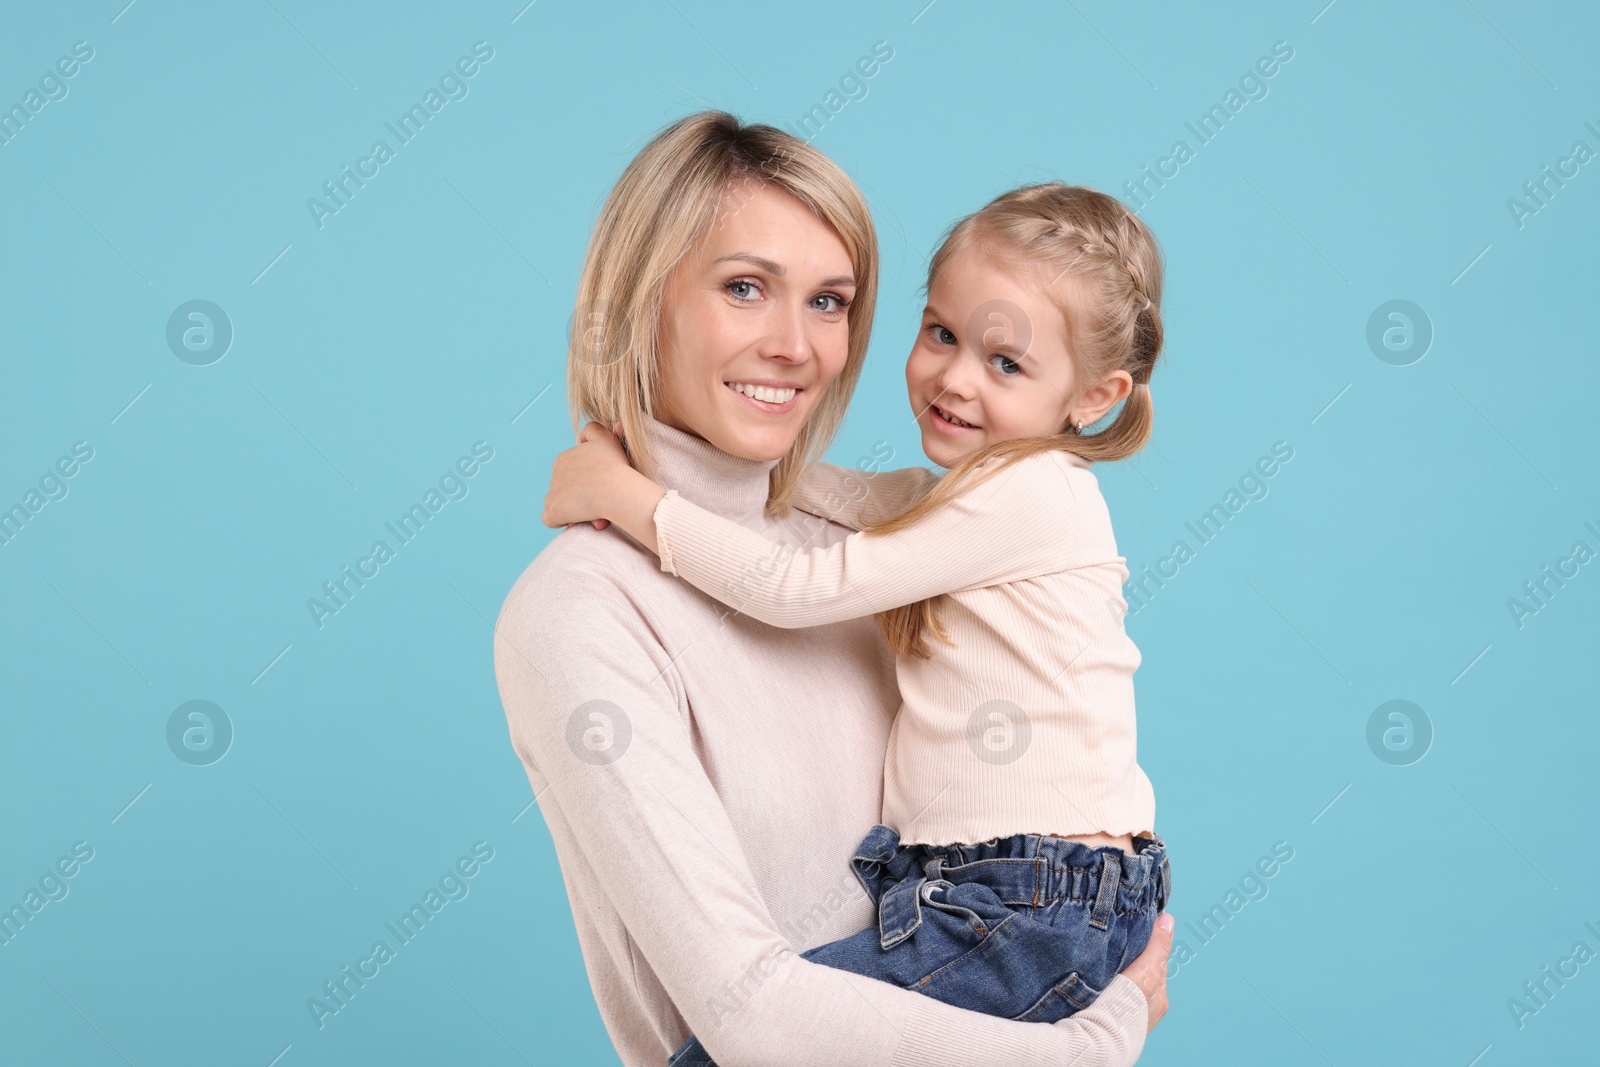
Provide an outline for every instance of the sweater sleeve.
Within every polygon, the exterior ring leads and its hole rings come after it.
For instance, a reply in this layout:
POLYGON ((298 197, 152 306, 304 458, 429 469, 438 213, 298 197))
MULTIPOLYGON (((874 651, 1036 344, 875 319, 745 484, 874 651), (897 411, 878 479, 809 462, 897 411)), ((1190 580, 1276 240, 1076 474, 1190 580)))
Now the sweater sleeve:
POLYGON ((909 527, 889 532, 855 533, 828 548, 793 549, 693 504, 669 490, 654 511, 661 570, 679 576, 730 607, 770 625, 794 629, 861 617, 942 594, 1001 584, 1062 570, 1069 566, 1075 514, 1072 485, 1063 466, 1048 453, 1017 461, 979 482, 909 527))
POLYGON ((877 472, 850 469, 819 461, 811 466, 799 477, 793 499, 793 507, 855 530, 901 513, 924 495, 939 481, 939 477, 927 468, 913 467, 877 472))
POLYGON ((497 679, 513 742, 547 815, 559 812, 632 939, 689 1027, 718 1062, 756 1067, 826 1063, 840 1067, 918 1067, 955 1063, 991 1067, 1037 1064, 1126 1067, 1135 1061, 1144 1043, 1147 1007, 1138 986, 1120 975, 1090 1008, 1052 1026, 1007 1021, 947 1005, 918 993, 803 960, 792 951, 766 907, 726 810, 698 755, 667 650, 656 644, 625 599, 585 588, 532 603, 510 601, 495 629, 494 652, 497 679))

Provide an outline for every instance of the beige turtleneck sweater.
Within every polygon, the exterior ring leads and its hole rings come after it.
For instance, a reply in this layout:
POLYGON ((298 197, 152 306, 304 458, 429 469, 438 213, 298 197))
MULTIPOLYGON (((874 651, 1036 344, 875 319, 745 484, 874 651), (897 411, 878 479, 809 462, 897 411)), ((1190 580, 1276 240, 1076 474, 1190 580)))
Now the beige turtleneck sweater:
MULTIPOLYGON (((936 596, 953 646, 926 635, 931 657, 901 656, 896 664, 902 704, 889 738, 884 777, 883 819, 907 845, 975 843, 1021 834, 1140 834, 1154 830, 1155 802, 1150 781, 1137 763, 1133 677, 1142 657, 1123 627, 1125 559, 1118 554, 1107 506, 1087 458, 1051 450, 1007 465, 907 527, 794 551, 668 490, 654 511, 661 566, 747 615, 781 627, 809 627, 852 619, 936 596)), ((938 483, 934 473, 919 467, 870 474, 817 463, 802 478, 794 505, 856 528, 899 513, 938 483)))
MULTIPOLYGON (((868 619, 786 631, 734 613, 689 585, 660 572, 656 557, 615 527, 600 532, 585 524, 561 532, 523 573, 503 605, 494 642, 496 674, 513 743, 552 835, 594 995, 617 1052, 629 1067, 660 1067, 692 1031, 726 1067, 827 1064, 833 1067, 1048 1064, 1099 1067, 1133 1064, 1142 1049, 1147 1022, 1144 995, 1130 979, 1118 975, 1092 1007, 1055 1025, 1012 1022, 956 1008, 911 991, 802 960, 795 953, 872 926, 876 912, 849 870, 848 859, 879 813, 885 744, 897 697, 891 656, 868 619)), ((773 463, 742 460, 662 423, 652 423, 660 484, 753 532, 798 545, 835 543, 849 531, 796 510, 776 523, 762 517, 773 463)))

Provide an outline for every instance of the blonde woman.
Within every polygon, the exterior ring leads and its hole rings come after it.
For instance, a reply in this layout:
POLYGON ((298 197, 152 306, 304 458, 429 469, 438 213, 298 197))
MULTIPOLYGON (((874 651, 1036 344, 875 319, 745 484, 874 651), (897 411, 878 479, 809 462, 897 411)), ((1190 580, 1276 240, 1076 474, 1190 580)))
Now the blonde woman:
MULTIPOLYGON (((869 925, 873 908, 848 869, 862 827, 878 817, 889 722, 898 703, 892 656, 868 619, 783 631, 735 613, 661 571, 653 554, 619 530, 577 525, 558 536, 521 576, 505 602, 495 636, 496 673, 512 737, 556 846, 590 980, 603 1019, 624 1063, 659 1067, 693 1032, 723 1065, 1132 1064, 1164 1007, 1167 936, 1161 936, 1085 1010, 1054 1025, 1001 1020, 802 959, 797 954, 869 925)), ((685 118, 658 135, 627 167, 600 213, 580 284, 568 357, 572 414, 621 428, 638 470, 702 508, 792 545, 830 545, 851 531, 789 510, 799 472, 821 455, 838 427, 864 360, 875 299, 878 249, 862 195, 834 163, 788 134, 711 111, 685 118)))

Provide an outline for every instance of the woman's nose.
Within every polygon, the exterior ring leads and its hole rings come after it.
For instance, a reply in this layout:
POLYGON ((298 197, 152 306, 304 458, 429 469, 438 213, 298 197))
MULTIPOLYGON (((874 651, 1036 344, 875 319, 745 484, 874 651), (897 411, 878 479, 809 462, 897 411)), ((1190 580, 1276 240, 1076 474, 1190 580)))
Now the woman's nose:
POLYGON ((801 362, 809 358, 812 353, 804 307, 797 304, 793 306, 781 306, 775 310, 770 320, 770 328, 765 341, 763 355, 786 359, 792 362, 801 362))

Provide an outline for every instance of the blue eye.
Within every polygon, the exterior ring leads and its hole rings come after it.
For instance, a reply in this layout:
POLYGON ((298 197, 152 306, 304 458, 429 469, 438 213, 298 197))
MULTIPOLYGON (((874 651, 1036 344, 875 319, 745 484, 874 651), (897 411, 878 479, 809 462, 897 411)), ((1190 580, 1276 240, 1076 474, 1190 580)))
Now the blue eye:
POLYGON ((734 279, 724 284, 724 289, 739 300, 748 300, 754 298, 737 290, 752 290, 757 288, 754 282, 744 279, 734 279))
POLYGON ((817 301, 831 301, 831 306, 822 307, 817 309, 831 314, 845 311, 851 304, 836 294, 820 294, 812 300, 814 305, 817 301))
POLYGON ((928 329, 936 343, 948 345, 954 345, 956 341, 955 335, 946 328, 938 324, 932 324, 928 329))
POLYGON ((1020 364, 1006 356, 997 353, 989 357, 990 365, 995 367, 1003 376, 1013 376, 1021 372, 1020 364), (1000 360, 1002 365, 995 365, 994 360, 1000 360))

